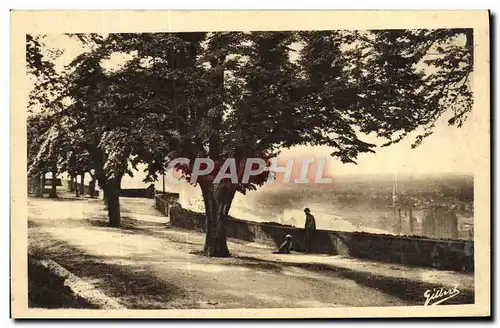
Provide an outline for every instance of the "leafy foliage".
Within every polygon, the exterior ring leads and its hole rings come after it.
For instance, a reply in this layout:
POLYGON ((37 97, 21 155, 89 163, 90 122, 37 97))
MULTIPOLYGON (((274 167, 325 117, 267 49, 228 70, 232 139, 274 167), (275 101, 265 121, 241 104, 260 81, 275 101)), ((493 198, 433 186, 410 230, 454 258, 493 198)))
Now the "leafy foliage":
POLYGON ((56 71, 54 61, 61 55, 63 51, 59 49, 51 50, 46 50, 43 40, 45 36, 26 34, 26 54, 28 78, 33 81, 33 89, 29 95, 29 106, 30 113, 36 106, 46 110, 51 107, 51 103, 56 98, 61 86, 58 74, 56 71))
POLYGON ((269 175, 269 160, 277 155, 281 149, 301 145, 325 145, 332 148, 332 155, 347 163, 354 163, 360 153, 375 152, 376 145, 362 141, 362 135, 373 133, 386 140, 385 146, 395 143, 417 131, 415 146, 432 133, 436 121, 446 113, 450 113, 449 125, 461 126, 472 108, 471 74, 473 69, 473 30, 463 29, 427 30, 228 32, 213 32, 68 35, 83 43, 88 51, 81 54, 60 73, 55 71, 54 60, 60 52, 43 51, 42 36, 27 36, 28 71, 36 78, 35 97, 44 111, 29 118, 29 163, 34 171, 56 166, 60 172, 94 171, 103 189, 112 181, 114 186, 139 163, 147 164, 147 180, 155 180, 176 156, 191 159, 190 165, 179 165, 175 167, 190 181, 195 158, 210 158, 217 164, 212 174, 199 180, 204 194, 207 217, 226 215, 236 191, 244 193, 265 183, 269 175), (267 160, 267 169, 247 183, 241 181, 245 162, 250 156, 267 160), (238 182, 226 179, 214 186, 213 181, 227 158, 235 158, 238 174, 238 182))
POLYGON ((431 134, 437 120, 446 112, 453 114, 447 122, 451 125, 462 126, 464 120, 472 108, 472 93, 470 80, 473 69, 473 37, 471 29, 441 29, 439 30, 406 30, 372 31, 360 37, 355 49, 351 53, 358 66, 354 71, 354 79, 358 80, 361 99, 358 100, 358 106, 369 109, 368 124, 361 131, 366 133, 373 132, 390 140, 385 146, 398 142, 420 127, 424 131, 416 137, 413 148, 422 143, 423 139, 431 134))

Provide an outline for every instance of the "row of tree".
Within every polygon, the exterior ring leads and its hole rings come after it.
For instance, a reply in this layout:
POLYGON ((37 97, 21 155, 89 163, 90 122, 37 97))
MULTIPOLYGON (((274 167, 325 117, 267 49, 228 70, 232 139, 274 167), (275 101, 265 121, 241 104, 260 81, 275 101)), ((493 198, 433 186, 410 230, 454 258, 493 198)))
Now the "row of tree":
MULTIPOLYGON (((30 178, 29 185, 29 193, 37 196, 38 197, 44 197, 46 184, 47 186, 46 172, 44 172, 42 167, 40 171, 30 178)), ((75 192, 76 197, 80 197, 86 193, 85 188, 85 174, 82 174, 78 184, 78 176, 70 176, 70 179, 68 183, 68 188, 70 192, 75 192)), ((57 173, 53 174, 52 178, 50 182, 50 189, 48 197, 51 198, 58 198, 57 187, 61 181, 57 177, 57 173)), ((96 194, 95 186, 96 180, 92 179, 88 187, 88 194, 90 198, 94 198, 96 194)))
POLYGON ((347 163, 354 163, 359 153, 374 152, 377 146, 361 140, 362 135, 373 133, 386 140, 385 147, 414 133, 416 146, 432 132, 435 122, 445 113, 449 113, 449 124, 460 126, 473 106, 470 79, 473 68, 473 30, 459 29, 434 30, 344 31, 173 33, 112 34, 106 36, 91 34, 66 36, 78 40, 87 49, 61 71, 56 70, 56 60, 64 49, 46 50, 42 36, 27 35, 27 66, 34 85, 30 98, 31 113, 28 120, 28 153, 29 173, 52 172, 54 177, 65 171, 72 177, 89 173, 103 191, 111 226, 120 227, 119 195, 122 178, 133 173, 139 163, 146 164, 147 181, 154 181, 167 170, 170 161, 177 156, 191 159, 191 165, 179 165, 174 168, 189 181, 195 158, 208 157, 216 163, 216 170, 197 181, 203 196, 207 221, 205 251, 207 256, 229 256, 224 226, 235 193, 255 189, 268 179, 269 169, 245 183, 227 178, 216 184, 212 181, 227 158, 235 158, 238 172, 242 172, 247 157, 258 157, 268 160, 278 155, 280 149, 300 145, 324 145, 332 148, 332 155, 347 163), (109 63, 118 54, 127 54, 129 59, 111 67, 109 63))

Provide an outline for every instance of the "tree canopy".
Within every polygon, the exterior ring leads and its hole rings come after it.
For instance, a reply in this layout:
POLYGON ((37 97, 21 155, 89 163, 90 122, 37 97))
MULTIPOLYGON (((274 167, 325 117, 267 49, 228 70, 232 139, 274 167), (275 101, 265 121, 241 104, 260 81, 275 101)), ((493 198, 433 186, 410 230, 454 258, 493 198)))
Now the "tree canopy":
POLYGON ((450 125, 461 126, 472 107, 471 74, 473 70, 473 47, 472 30, 460 29, 429 30, 223 32, 155 33, 95 35, 72 35, 91 49, 80 55, 60 73, 54 71, 53 57, 40 55, 40 39, 27 36, 28 66, 42 88, 34 91, 35 95, 49 91, 57 96, 40 98, 45 112, 29 119, 30 147, 30 167, 45 167, 55 155, 61 171, 80 170, 84 167, 93 169, 106 196, 111 225, 119 225, 119 190, 122 177, 140 162, 147 165, 148 182, 156 180, 157 174, 165 172, 171 160, 177 157, 190 158, 191 164, 175 166, 190 182, 195 158, 209 158, 216 163, 213 174, 197 180, 203 195, 207 220, 205 253, 210 256, 229 256, 224 230, 224 221, 228 214, 235 193, 255 189, 267 181, 269 168, 247 182, 225 178, 219 184, 212 181, 227 158, 234 158, 240 179, 247 157, 258 157, 268 161, 278 155, 281 149, 301 145, 322 145, 331 147, 333 156, 345 163, 355 163, 359 153, 375 152, 376 145, 362 141, 362 134, 375 133, 389 146, 416 132, 415 146, 432 133, 436 121, 447 113, 450 125), (128 60, 116 61, 118 55, 126 56, 128 60), (113 60, 120 65, 109 66, 113 60))

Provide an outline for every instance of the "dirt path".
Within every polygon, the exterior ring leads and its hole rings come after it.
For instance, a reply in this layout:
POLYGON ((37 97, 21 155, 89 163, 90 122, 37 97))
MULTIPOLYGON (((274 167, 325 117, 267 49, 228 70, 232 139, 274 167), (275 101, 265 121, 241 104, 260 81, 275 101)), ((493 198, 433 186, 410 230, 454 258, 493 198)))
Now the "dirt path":
POLYGON ((228 242, 233 258, 218 259, 200 256, 199 252, 203 247, 204 236, 200 233, 169 228, 165 224, 166 218, 156 213, 152 205, 141 200, 123 200, 123 229, 107 228, 102 202, 98 201, 29 199, 29 250, 33 256, 53 259, 76 275, 93 284, 128 308, 264 308, 273 307, 290 308, 358 306, 385 306, 423 304, 423 292, 428 286, 423 285, 406 286, 407 282, 397 278, 370 274, 360 269, 364 265, 340 258, 330 257, 335 263, 328 267, 318 266, 322 260, 312 257, 310 263, 306 261, 304 255, 287 258, 270 254, 270 249, 262 246, 235 240, 228 242))

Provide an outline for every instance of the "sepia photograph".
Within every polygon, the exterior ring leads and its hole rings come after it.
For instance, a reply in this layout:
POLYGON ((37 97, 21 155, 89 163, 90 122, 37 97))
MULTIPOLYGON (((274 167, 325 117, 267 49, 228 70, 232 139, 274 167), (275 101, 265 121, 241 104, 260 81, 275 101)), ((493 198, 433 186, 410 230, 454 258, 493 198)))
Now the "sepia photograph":
POLYGON ((98 11, 11 11, 12 97, 11 238, 11 299, 14 318, 55 317, 174 318, 318 318, 490 316, 490 193, 489 16, 487 11, 294 12, 98 11))

